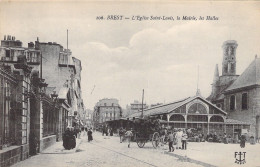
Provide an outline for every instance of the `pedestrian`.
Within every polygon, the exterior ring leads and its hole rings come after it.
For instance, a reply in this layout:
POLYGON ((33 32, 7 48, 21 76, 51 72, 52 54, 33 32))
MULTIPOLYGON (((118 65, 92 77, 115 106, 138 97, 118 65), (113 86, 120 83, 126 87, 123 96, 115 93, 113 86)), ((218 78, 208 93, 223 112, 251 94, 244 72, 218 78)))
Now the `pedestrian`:
POLYGON ((78 138, 80 139, 81 133, 81 131, 79 127, 76 128, 78 138))
POLYGON ((70 130, 70 142, 69 146, 70 144, 70 149, 72 149, 76 147, 76 135, 75 131, 73 127, 71 127, 70 130))
POLYGON ((168 136, 169 144, 169 152, 174 152, 173 141, 174 141, 174 137, 172 131, 170 131, 168 136))
POLYGON ((110 130, 111 130, 109 126, 106 133, 106 136, 109 136, 110 134, 110 130))
POLYGON ((184 129, 182 136, 182 150, 186 149, 185 150, 187 149, 187 139, 188 137, 186 132, 185 131, 184 129))
POLYGON ((182 134, 183 134, 180 128, 176 134, 177 142, 176 150, 177 149, 181 149, 182 145, 182 134))
POLYGON ((128 143, 128 148, 130 148, 131 137, 133 136, 132 129, 132 127, 130 130, 126 131, 125 135, 127 139, 128 143))
POLYGON ((113 128, 111 128, 110 131, 110 136, 113 136, 113 128))
POLYGON ((225 132, 223 137, 224 139, 224 144, 228 144, 228 141, 226 133, 225 132))
POLYGON ((76 127, 73 127, 73 130, 72 130, 76 138, 78 137, 78 131, 76 127))
POLYGON ((91 127, 87 133, 88 137, 88 142, 92 141, 93 139, 92 133, 92 129, 91 127))
POLYGON ((124 131, 122 127, 121 127, 119 131, 120 143, 122 143, 123 135, 124 135, 124 131))
POLYGON ((70 127, 67 127, 64 133, 63 134, 62 138, 63 140, 63 146, 66 150, 70 150, 71 149, 70 146, 70 136, 71 132, 70 131, 70 127))
POLYGON ((246 147, 245 146, 246 137, 243 133, 240 138, 240 147, 242 148, 246 147))
POLYGON ((85 134, 84 130, 84 126, 82 126, 81 129, 82 136, 86 135, 85 134))

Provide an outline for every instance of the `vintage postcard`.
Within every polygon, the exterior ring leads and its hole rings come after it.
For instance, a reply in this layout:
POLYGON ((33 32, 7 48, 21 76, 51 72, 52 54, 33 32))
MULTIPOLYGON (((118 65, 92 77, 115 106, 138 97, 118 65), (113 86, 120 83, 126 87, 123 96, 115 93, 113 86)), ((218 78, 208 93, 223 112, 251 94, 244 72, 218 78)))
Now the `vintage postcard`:
POLYGON ((139 167, 150 166, 157 167, 186 166, 249 167, 260 166, 260 24, 260 1, 137 1, 116 1, 52 0, 32 1, 1 0, 0 6, 0 167, 86 167, 139 167))

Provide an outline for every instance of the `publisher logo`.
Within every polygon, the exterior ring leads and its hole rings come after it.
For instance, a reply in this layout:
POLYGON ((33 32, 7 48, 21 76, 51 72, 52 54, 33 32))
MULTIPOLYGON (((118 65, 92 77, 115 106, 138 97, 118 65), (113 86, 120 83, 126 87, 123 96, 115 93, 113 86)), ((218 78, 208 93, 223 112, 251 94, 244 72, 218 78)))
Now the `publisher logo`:
POLYGON ((246 152, 235 152, 235 160, 236 158, 235 163, 242 165, 240 164, 245 164, 246 163, 245 156, 246 152))

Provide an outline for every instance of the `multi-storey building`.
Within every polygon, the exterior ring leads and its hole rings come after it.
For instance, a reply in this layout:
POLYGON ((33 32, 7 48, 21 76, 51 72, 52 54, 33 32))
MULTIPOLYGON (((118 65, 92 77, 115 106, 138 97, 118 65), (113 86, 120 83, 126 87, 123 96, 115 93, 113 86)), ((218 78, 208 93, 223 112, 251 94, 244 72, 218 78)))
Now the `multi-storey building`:
MULTIPOLYGON (((77 116, 77 112, 83 105, 83 101, 81 97, 80 75, 81 67, 80 61, 75 58, 71 59, 74 64, 66 63, 64 55, 71 54, 68 50, 57 50, 63 47, 57 44, 44 43, 40 43, 38 38, 34 46, 33 42, 28 43, 28 47, 23 47, 22 42, 10 36, 5 37, 1 42, 0 53, 0 130, 0 157, 6 157, 0 159, 0 166, 9 166, 21 160, 26 159, 29 155, 33 155, 43 150, 62 138, 62 134, 69 123, 69 111, 77 116), (55 55, 58 59, 55 63, 55 55)), ((70 125, 73 124, 71 120, 70 125)))
POLYGON ((72 56, 72 52, 68 49, 64 49, 62 45, 58 44, 55 42, 49 42, 47 43, 43 42, 39 42, 38 39, 35 43, 35 47, 41 51, 42 57, 42 64, 43 68, 42 73, 43 77, 48 84, 49 90, 57 93, 58 97, 62 97, 63 99, 67 99, 68 109, 68 122, 69 126, 76 126, 78 123, 78 116, 81 111, 82 113, 84 109, 83 102, 81 95, 81 71, 82 69, 80 60, 72 56))
POLYGON ((133 100, 135 101, 132 103, 131 102, 129 107, 127 104, 126 110, 127 114, 125 115, 129 115, 139 111, 143 111, 141 110, 144 109, 148 108, 148 105, 144 104, 146 103, 143 104, 137 100, 133 100))
POLYGON ((122 117, 122 109, 118 102, 118 100, 113 98, 109 99, 108 98, 104 98, 104 99, 99 100, 99 102, 97 102, 94 108, 93 116, 93 120, 95 125, 103 123, 107 121, 114 120, 116 120, 122 117))

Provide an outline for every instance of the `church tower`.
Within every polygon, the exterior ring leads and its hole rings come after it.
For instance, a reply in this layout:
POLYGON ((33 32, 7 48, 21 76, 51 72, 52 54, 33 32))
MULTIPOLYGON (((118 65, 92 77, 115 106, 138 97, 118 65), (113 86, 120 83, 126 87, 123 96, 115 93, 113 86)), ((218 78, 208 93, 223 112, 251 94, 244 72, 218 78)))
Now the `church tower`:
POLYGON ((236 49, 238 45, 236 41, 234 40, 227 40, 229 41, 225 41, 222 46, 223 51, 223 55, 222 70, 222 76, 225 76, 236 75, 236 49))

